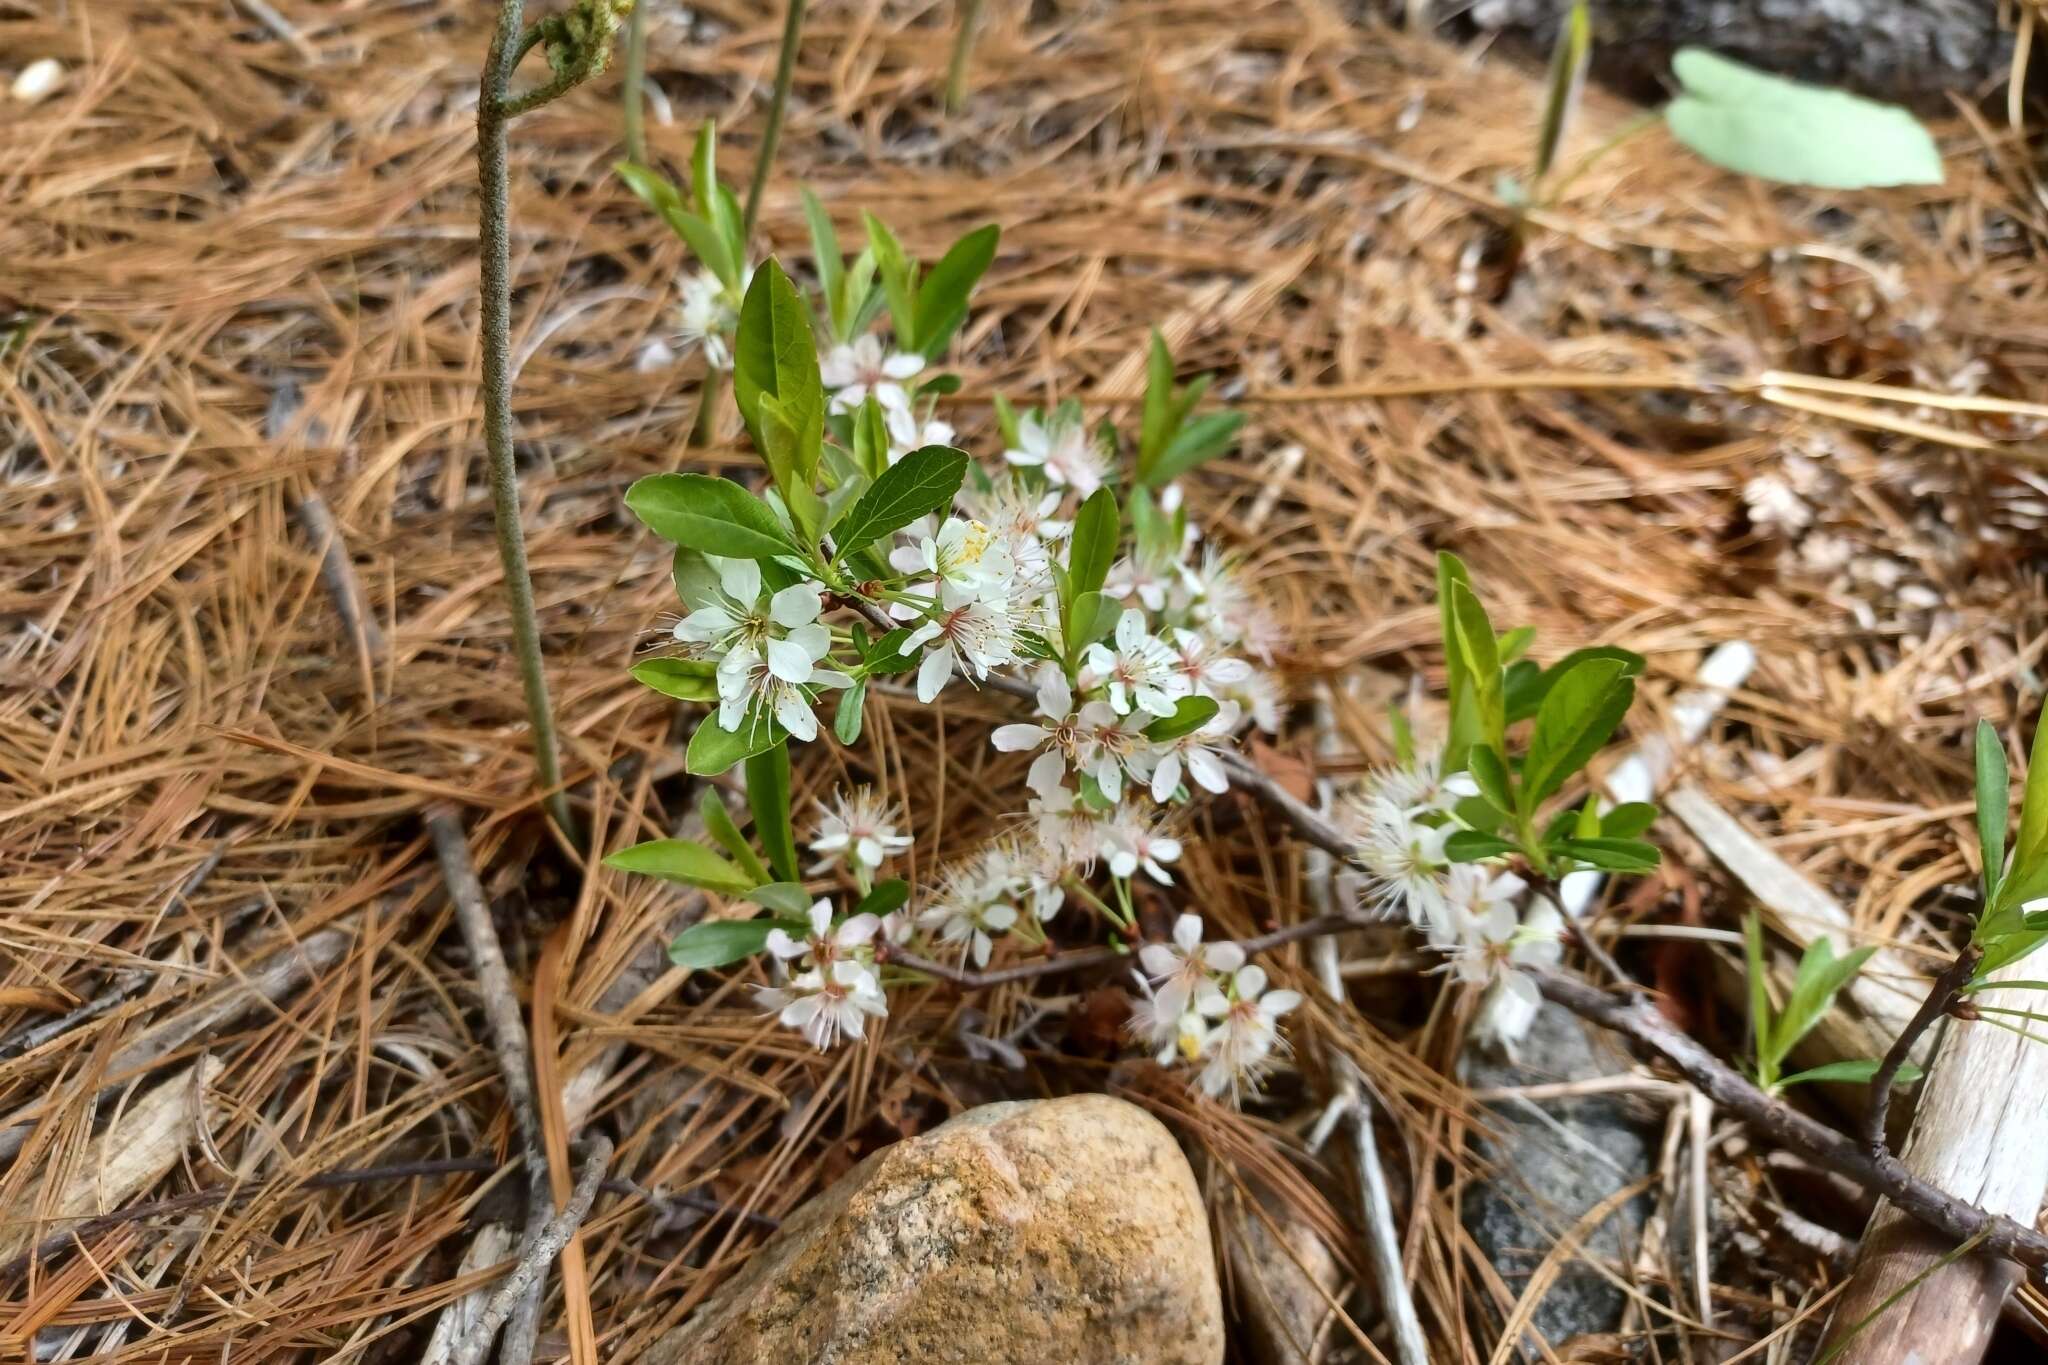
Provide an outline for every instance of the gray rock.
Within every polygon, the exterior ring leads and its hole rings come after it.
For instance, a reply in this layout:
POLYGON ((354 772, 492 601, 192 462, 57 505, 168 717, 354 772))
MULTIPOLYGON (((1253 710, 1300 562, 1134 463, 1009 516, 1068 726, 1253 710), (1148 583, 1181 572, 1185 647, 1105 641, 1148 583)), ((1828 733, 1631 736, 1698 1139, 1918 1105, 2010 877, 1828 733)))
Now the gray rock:
MULTIPOLYGON (((1626 1101, 1610 1096, 1541 1103, 1541 1118, 1525 1102, 1509 1101, 1491 1106, 1487 1122, 1500 1138, 1477 1143, 1480 1156, 1495 1168, 1494 1176, 1471 1187, 1462 1203, 1465 1226, 1517 1295, 1558 1239, 1592 1208, 1650 1172, 1654 1138, 1626 1101)), ((1520 1062, 1468 1052, 1464 1080, 1475 1090, 1585 1079, 1614 1072, 1620 1058, 1597 1053, 1588 1026, 1571 1014, 1546 1004, 1519 1050, 1520 1062)), ((1531 1328, 1553 1346, 1580 1335, 1611 1333, 1617 1328, 1625 1301, 1622 1291, 1577 1259, 1563 1268, 1534 1312, 1531 1328)), ((1634 1255, 1653 1203, 1647 1195, 1625 1202, 1584 1240, 1589 1255, 1626 1264, 1634 1255)))
POLYGON ((1214 1365, 1221 1365, 1224 1347, 1220 1292, 1205 1213, 1192 1170, 1168 1130, 1140 1108, 1108 1096, 1086 1095, 1041 1102, 989 1104, 967 1112, 932 1131, 879 1151, 799 1210, 684 1325, 663 1337, 642 1359, 649 1365, 1214 1365))

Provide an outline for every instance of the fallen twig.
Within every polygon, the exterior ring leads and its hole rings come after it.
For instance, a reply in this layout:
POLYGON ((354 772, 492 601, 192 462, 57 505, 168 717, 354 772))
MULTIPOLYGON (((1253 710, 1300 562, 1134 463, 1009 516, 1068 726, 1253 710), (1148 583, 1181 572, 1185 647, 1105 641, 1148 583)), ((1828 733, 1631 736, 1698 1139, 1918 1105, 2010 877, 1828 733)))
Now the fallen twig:
MULTIPOLYGON (((475 970, 487 1027, 517 1126, 528 1176, 527 1241, 538 1235, 553 1208, 541 1123, 535 1097, 530 1046, 514 986, 482 887, 476 877, 459 817, 451 807, 437 805, 426 818, 461 933, 475 970)), ((530 1340, 523 1348, 509 1340, 502 1359, 511 1363, 531 1356, 530 1340)))
POLYGON ((506 1318, 544 1286, 547 1268, 587 1217, 600 1188, 612 1151, 612 1142, 604 1135, 593 1135, 584 1144, 588 1156, 567 1205, 524 1240, 519 1261, 472 1324, 452 1355, 452 1365, 478 1365, 506 1318))
POLYGON ((1865 1146, 1875 1158, 1889 1155, 1886 1127, 1892 1087, 1920 1037, 1955 1005, 1973 977, 1984 952, 1978 945, 1967 945, 1937 977, 1923 1003, 1893 1041, 1870 1084, 1869 1104, 1863 1127, 1865 1146))

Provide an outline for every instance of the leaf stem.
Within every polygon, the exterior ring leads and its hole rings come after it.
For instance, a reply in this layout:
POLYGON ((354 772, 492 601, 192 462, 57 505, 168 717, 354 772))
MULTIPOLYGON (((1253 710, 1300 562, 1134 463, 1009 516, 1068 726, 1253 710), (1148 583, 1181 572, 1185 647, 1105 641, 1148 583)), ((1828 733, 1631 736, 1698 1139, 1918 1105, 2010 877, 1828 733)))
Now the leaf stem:
POLYGON ((1966 946, 1936 979, 1924 1001, 1892 1043, 1870 1083, 1871 1087, 1862 1133, 1866 1147, 1874 1158, 1888 1155, 1886 1128, 1892 1086, 1919 1038, 1962 997, 1983 957, 1984 949, 1975 943, 1966 946))

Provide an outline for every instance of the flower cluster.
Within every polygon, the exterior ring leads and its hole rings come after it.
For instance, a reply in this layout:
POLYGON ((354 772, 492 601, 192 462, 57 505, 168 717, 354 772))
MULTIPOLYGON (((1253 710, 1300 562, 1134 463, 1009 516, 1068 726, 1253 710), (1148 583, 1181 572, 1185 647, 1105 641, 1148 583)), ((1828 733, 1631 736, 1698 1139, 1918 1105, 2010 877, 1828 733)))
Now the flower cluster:
POLYGON ((1268 989, 1265 970, 1246 963, 1242 949, 1231 943, 1203 944, 1203 924, 1197 915, 1183 914, 1176 920, 1170 944, 1149 943, 1139 950, 1140 971, 1134 973, 1143 997, 1131 1020, 1134 1034, 1166 1064, 1178 1057, 1199 1066, 1197 1085, 1210 1096, 1238 1099, 1255 1090, 1276 1059, 1287 1054, 1287 1046, 1276 1021, 1301 1003, 1298 992, 1268 989))

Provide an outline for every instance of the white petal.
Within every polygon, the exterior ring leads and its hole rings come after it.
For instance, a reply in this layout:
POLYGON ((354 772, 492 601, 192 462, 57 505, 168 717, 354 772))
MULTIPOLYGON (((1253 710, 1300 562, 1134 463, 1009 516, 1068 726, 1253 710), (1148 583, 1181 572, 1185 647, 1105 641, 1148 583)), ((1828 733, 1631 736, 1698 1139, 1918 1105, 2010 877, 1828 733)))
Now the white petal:
POLYGON ((1302 1002, 1302 997, 1298 992, 1283 989, 1274 991, 1262 997, 1259 1001, 1259 1006, 1262 1013, 1270 1017, 1286 1013, 1297 1007, 1302 1002))
POLYGON ((805 742, 815 741, 817 734, 817 726, 815 718, 802 696, 793 689, 786 689, 777 701, 774 710, 776 718, 792 736, 805 742))
POLYGON ((1041 672, 1037 690, 1038 705, 1042 714, 1051 719, 1065 719, 1072 711, 1072 692, 1064 672, 1056 666, 1048 664, 1041 672))
POLYGON ((1204 748, 1196 747, 1187 752, 1188 771, 1198 785, 1207 791, 1218 794, 1228 791, 1227 773, 1213 753, 1204 748))
POLYGON ((1163 804, 1171 798, 1179 784, 1181 764, 1181 759, 1178 751, 1169 751, 1159 761, 1152 775, 1150 790, 1154 800, 1163 804))
POLYGON ((813 671, 813 658, 802 645, 787 639, 772 639, 767 642, 767 658, 771 675, 790 683, 800 684, 808 681, 813 671))
POLYGON ((1266 989, 1267 975, 1264 969, 1256 964, 1250 964, 1238 970, 1234 978, 1237 997, 1241 1000, 1255 1000, 1266 989))
POLYGON ((806 625, 816 620, 822 609, 822 591, 815 583, 801 583, 779 590, 771 599, 769 616, 772 621, 786 628, 806 625))
POLYGON ((1148 943, 1140 948, 1138 954, 1140 964, 1146 973, 1155 978, 1168 977, 1179 968, 1180 959, 1164 944, 1148 943))
POLYGON ((831 629, 821 623, 814 622, 789 629, 786 639, 799 647, 814 661, 822 659, 829 653, 831 646, 831 629))
POLYGON ((1207 946, 1203 951, 1203 963, 1212 970, 1226 973, 1235 972, 1245 961, 1244 951, 1239 945, 1226 941, 1207 946))
POLYGON ((750 559, 733 559, 717 558, 714 562, 723 588, 730 597, 743 604, 751 604, 758 598, 762 584, 758 563, 750 559))
POLYGON ((829 899, 821 898, 814 901, 807 914, 813 935, 821 938, 827 935, 831 927, 832 907, 829 899))
POLYGON ((918 669, 917 694, 921 702, 930 703, 950 680, 954 670, 953 654, 950 649, 936 649, 927 654, 918 669))
POLYGON ((794 939, 785 931, 779 928, 770 929, 764 945, 770 953, 779 959, 788 960, 801 956, 807 949, 807 945, 794 939))
POLYGON ((1043 726, 1021 723, 1013 723, 998 727, 992 734, 993 745, 1000 752, 1022 752, 1035 749, 1043 744, 1049 733, 1043 726))
POLYGON ((1114 634, 1119 650, 1127 652, 1134 650, 1145 639, 1145 618, 1143 612, 1135 608, 1128 608, 1120 617, 1114 634))
POLYGON ((905 379, 916 375, 922 371, 925 366, 924 358, 914 353, 898 352, 888 357, 881 367, 884 374, 893 379, 905 379))
POLYGON ((871 913, 863 913, 849 918, 837 931, 834 942, 843 947, 855 947, 868 943, 880 928, 881 920, 871 913))
POLYGON ((1191 956, 1200 944, 1203 936, 1203 923, 1199 916, 1192 913, 1183 913, 1177 917, 1172 932, 1173 940, 1184 956, 1191 956))
POLYGON ((1039 755, 1032 764, 1027 774, 1026 783, 1028 789, 1042 796, 1060 785, 1066 771, 1064 757, 1058 750, 1049 748, 1039 755))

